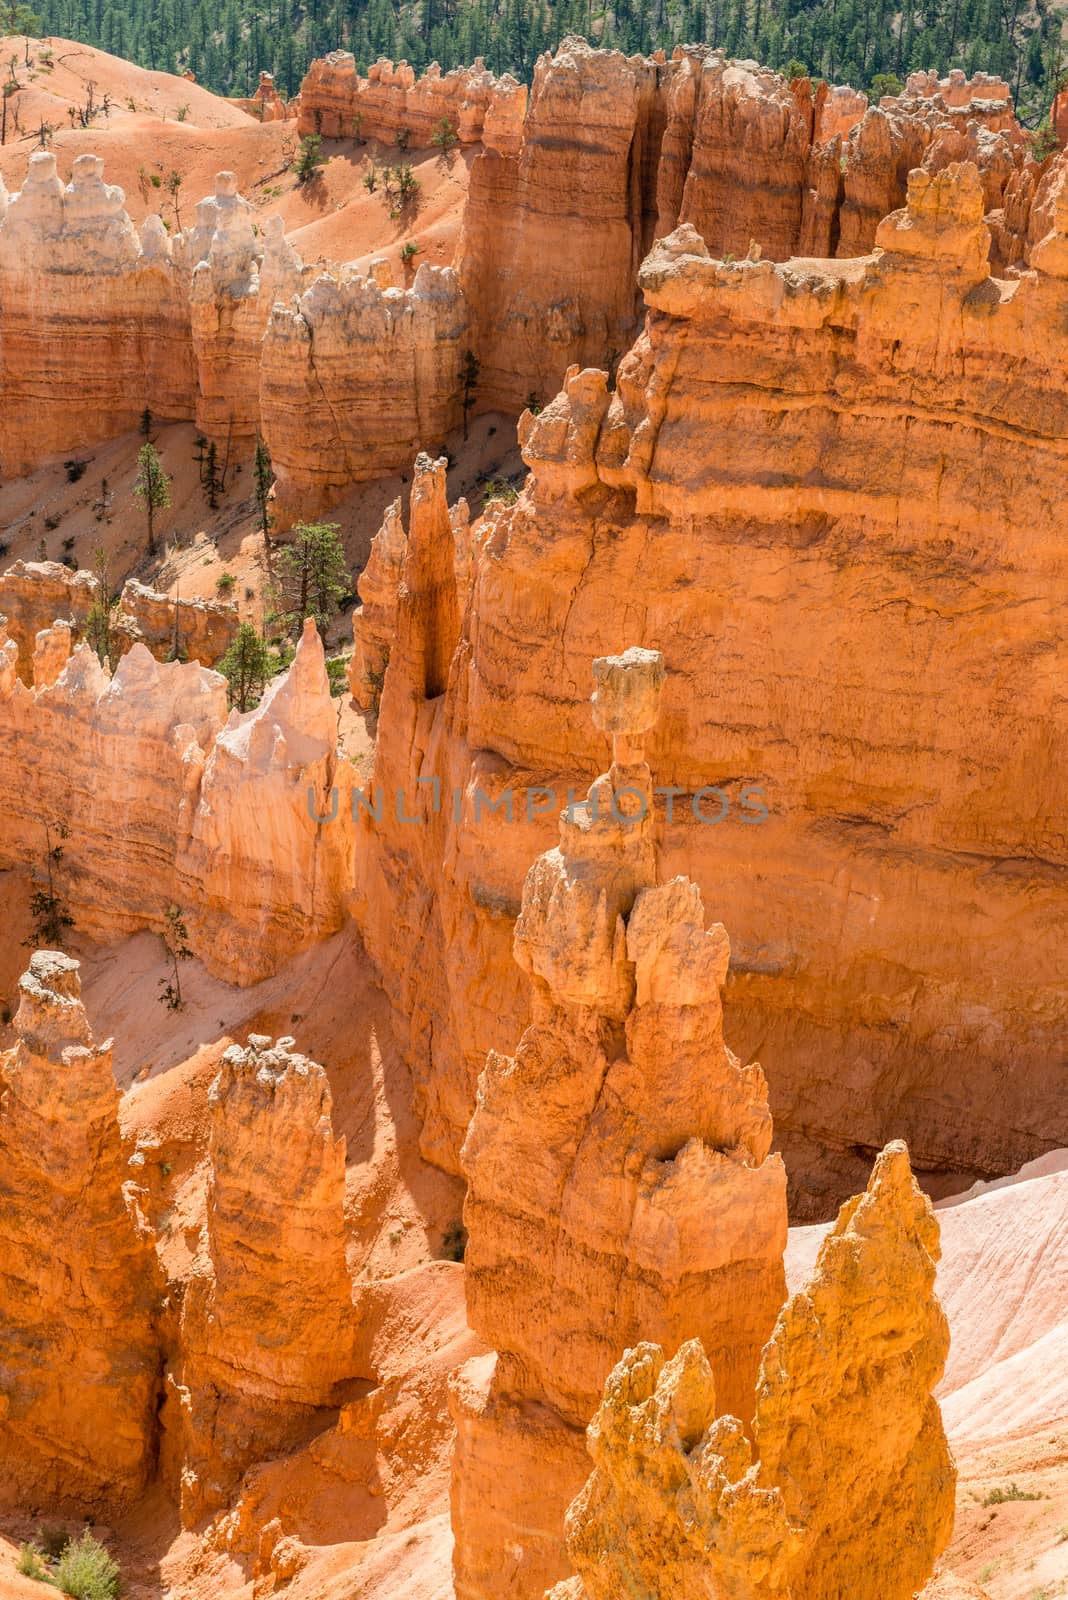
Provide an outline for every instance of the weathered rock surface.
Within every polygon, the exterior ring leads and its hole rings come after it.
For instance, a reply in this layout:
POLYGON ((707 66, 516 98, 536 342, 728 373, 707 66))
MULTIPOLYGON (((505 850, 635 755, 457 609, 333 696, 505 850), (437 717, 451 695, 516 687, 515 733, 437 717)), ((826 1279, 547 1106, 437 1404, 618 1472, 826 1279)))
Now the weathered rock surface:
POLYGON ((185 291, 166 255, 144 256, 137 232, 123 208, 123 190, 103 183, 99 158, 83 154, 75 160, 71 183, 61 184, 53 152, 33 153, 22 190, 11 197, 0 225, 0 399, 5 417, 0 444, 0 472, 13 475, 26 472, 50 454, 89 445, 133 429, 146 405, 159 417, 178 418, 193 415, 196 380, 185 291))
MULTIPOLYGON (((664 875, 685 871, 733 931, 727 1007, 739 1037, 772 1052, 771 1099, 800 1217, 825 1215, 856 1183, 869 1151, 902 1134, 936 1194, 1068 1142, 1063 1103, 1047 1067, 1063 1013, 1058 948, 1066 835, 1053 798, 1065 786, 1068 736, 1059 684, 1067 571, 1055 513, 1068 426, 1061 403, 1064 224, 1056 221, 1030 275, 1004 282, 989 275, 981 177, 969 164, 914 176, 908 208, 882 223, 878 251, 856 261, 716 263, 685 227, 655 249, 641 272, 649 311, 645 333, 621 365, 615 395, 596 372, 570 373, 563 394, 520 428, 531 479, 516 505, 500 509, 475 553, 472 600, 430 744, 380 728, 379 757, 460 790, 466 804, 419 857, 420 889, 392 899, 391 939, 372 942, 396 989, 427 1114, 423 1149, 447 1166, 456 1163, 485 1053, 522 1029, 531 1004, 508 958, 526 862, 550 844, 550 810, 474 818, 471 792, 554 784, 558 798, 598 769, 581 687, 626 614, 631 638, 665 653, 665 713, 648 746, 656 783, 683 791, 665 825, 664 875), (769 884, 790 884, 786 921, 768 937, 769 884), (691 798, 708 785, 719 787, 698 819, 691 798), (991 387, 991 373, 1012 370, 1013 385, 991 387)), ((409 829, 413 852, 429 830, 409 829)))
POLYGON ((338 757, 336 712, 330 696, 322 641, 309 618, 289 671, 271 682, 258 708, 244 714, 233 710, 206 757, 198 799, 188 810, 189 839, 176 866, 194 940, 219 970, 263 977, 282 957, 339 928, 347 916, 353 880, 352 837, 352 766, 338 757))
POLYGON ((1026 144, 999 80, 915 79, 905 95, 869 109, 864 96, 793 80, 704 47, 677 47, 670 61, 596 50, 571 37, 538 61, 521 139, 499 148, 487 127, 473 171, 457 262, 470 309, 474 347, 482 363, 479 404, 519 410, 531 396, 544 405, 570 365, 612 367, 633 339, 639 309, 634 293, 636 270, 654 240, 689 222, 719 258, 859 255, 871 249, 878 221, 905 202, 907 174, 922 163, 934 172, 962 158, 980 165, 988 211, 1002 205, 1005 189, 1025 160, 1026 144))
POLYGON ((460 67, 443 74, 435 62, 419 78, 405 61, 395 65, 382 57, 370 66, 366 79, 358 74, 352 53, 336 51, 312 63, 301 87, 299 126, 300 135, 320 134, 327 138, 357 138, 395 145, 398 134, 408 133, 412 149, 429 147, 445 118, 462 145, 480 142, 487 122, 492 130, 522 121, 528 91, 509 74, 496 78, 478 58, 471 67, 460 67))
POLYGON ((535 1594, 562 1569, 558 1519, 574 1482, 574 1441, 621 1349, 646 1333, 673 1349, 698 1333, 704 1340, 726 1405, 745 1404, 784 1288, 781 1260, 786 1238, 785 1175, 778 1157, 768 1157, 772 1129, 760 1067, 742 1067, 723 1042, 720 990, 730 952, 723 928, 705 929, 700 895, 684 877, 657 886, 652 777, 643 757, 644 737, 657 721, 663 661, 655 652, 632 650, 595 662, 594 720, 613 740, 612 768, 560 820, 560 846, 536 862, 528 875, 515 936, 516 958, 534 982, 534 1019, 513 1059, 490 1054, 461 1160, 468 1183, 465 1268, 470 1324, 499 1353, 495 1371, 481 1365, 453 1388, 460 1437, 453 1478, 457 1593, 474 1596, 535 1594), (519 1551, 511 1578, 500 1575, 503 1551, 519 1551), (497 1468, 514 1449, 517 1471, 505 1481, 497 1468), (492 1509, 478 1502, 491 1478, 497 1482, 492 1509), (534 1467, 542 1459, 560 1462, 558 1478, 534 1467))
POLYGON ((346 673, 351 693, 361 709, 377 711, 397 625, 398 593, 408 546, 399 499, 387 508, 381 527, 372 540, 368 561, 356 584, 361 605, 353 613, 354 647, 346 673))
POLYGON ((382 285, 372 272, 365 277, 344 267, 320 274, 293 304, 275 303, 263 342, 261 390, 262 426, 275 470, 278 514, 282 525, 334 503, 348 485, 400 469, 422 445, 439 443, 461 418, 460 368, 467 341, 467 305, 455 272, 423 263, 409 289, 382 285))
POLYGON ((212 970, 244 984, 264 977, 290 954, 342 926, 352 883, 351 765, 337 761, 337 727, 320 642, 312 626, 286 675, 274 680, 257 710, 227 717, 225 680, 195 663, 157 662, 142 643, 132 646, 111 677, 87 644, 79 644, 54 682, 31 689, 18 680, 14 640, 0 647, 0 798, 10 818, 0 837, 0 868, 44 870, 46 829, 67 828, 58 890, 78 929, 100 938, 164 925, 169 906, 184 910, 193 947, 212 970))
POLYGON ((826 1600, 846 1594, 858 1600, 909 1600, 927 1579, 952 1530, 955 1474, 932 1389, 941 1375, 949 1342, 946 1320, 934 1296, 939 1227, 912 1177, 905 1147, 897 1143, 880 1154, 866 1192, 847 1203, 821 1249, 812 1281, 786 1304, 762 1360, 750 1441, 742 1421, 723 1413, 718 1387, 699 1340, 687 1343, 669 1363, 657 1345, 640 1344, 614 1369, 587 1437, 595 1471, 568 1513, 568 1548, 580 1577, 553 1590, 554 1600, 615 1600, 623 1593, 684 1597, 723 1592, 749 1600, 826 1600))
POLYGON ((333 1136, 330 1089, 322 1066, 295 1052, 293 1040, 252 1035, 247 1046, 228 1049, 209 1096, 211 1120, 206 1230, 197 1264, 182 1300, 179 1365, 171 1384, 179 1415, 181 1510, 186 1527, 227 1503, 248 1465, 291 1449, 331 1420, 345 1381, 352 1377, 355 1330, 351 1285, 345 1262, 345 1139, 333 1136))
MULTIPOLYGON (((210 668, 218 664, 235 638, 239 626, 236 607, 225 602, 200 599, 183 599, 160 594, 131 578, 124 585, 119 600, 117 615, 113 626, 118 649, 123 652, 137 642, 143 642, 157 660, 175 659, 194 661, 210 668)), ((2 609, 3 582, 0 578, 0 605, 2 609)))
MULTIPOLYGON (((136 643, 143 643, 158 661, 177 659, 196 661, 206 666, 216 666, 236 634, 238 623, 236 609, 227 603, 197 599, 183 600, 160 594, 131 578, 124 586, 111 621, 112 648, 117 656, 124 654, 136 643)), ((38 635, 58 621, 68 625, 72 646, 83 639, 90 612, 100 591, 96 576, 84 570, 72 571, 62 563, 17 561, 0 576, 0 615, 4 620, 8 637, 17 645, 17 673, 25 684, 41 683, 34 665, 38 635)))
POLYGON ((118 1122, 118 1094, 111 1067, 111 1040, 96 1046, 80 997, 79 963, 59 951, 37 951, 20 982, 15 1047, 0 1057, 0 1453, 4 1464, 3 1499, 23 1510, 35 1505, 97 1518, 127 1507, 146 1486, 155 1463, 157 1402, 161 1364, 154 1325, 160 1299, 151 1235, 138 1211, 136 1193, 127 1183, 118 1122))
POLYGON ((73 572, 62 563, 17 561, 0 576, 0 615, 3 619, 7 636, 15 645, 17 673, 24 684, 33 685, 35 643, 38 632, 59 620, 69 621, 75 636, 80 638, 97 593, 97 581, 91 573, 83 571, 73 572))

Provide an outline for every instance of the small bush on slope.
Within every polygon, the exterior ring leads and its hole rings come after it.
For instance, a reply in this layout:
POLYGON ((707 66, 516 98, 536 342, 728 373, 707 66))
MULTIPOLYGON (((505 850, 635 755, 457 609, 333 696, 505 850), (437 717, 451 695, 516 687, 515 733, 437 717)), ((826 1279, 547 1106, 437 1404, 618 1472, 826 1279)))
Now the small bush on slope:
POLYGON ((53 1582, 62 1592, 76 1600, 113 1600, 120 1594, 120 1569, 102 1544, 86 1531, 79 1540, 68 1545, 59 1561, 53 1582))

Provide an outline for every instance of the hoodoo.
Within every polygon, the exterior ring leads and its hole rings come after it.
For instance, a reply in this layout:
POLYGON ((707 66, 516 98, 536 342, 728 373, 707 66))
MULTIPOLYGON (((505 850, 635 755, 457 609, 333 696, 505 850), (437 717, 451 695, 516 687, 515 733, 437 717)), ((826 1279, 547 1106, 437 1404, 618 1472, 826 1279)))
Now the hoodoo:
MULTIPOLYGON (((0 99, 0 1596, 59 1592, 95 1600, 819 1600, 1054 1600, 1068 1581, 1066 930, 1068 926, 1068 556, 1060 511, 1068 452, 1068 165, 1061 12, 967 6, 875 14, 870 0, 728 5, 282 7, 90 6, 43 4, 40 25, 80 39, 6 35, 0 99)), ((39 26, 27 6, 6 6, 0 28, 39 26)))
POLYGON ((466 1271, 469 1319, 499 1355, 467 1367, 454 1389, 459 1436, 453 1491, 457 1592, 467 1596, 539 1595, 562 1565, 562 1511, 574 1483, 580 1432, 621 1349, 647 1334, 673 1349, 692 1336, 701 1337, 727 1404, 743 1408, 782 1295, 786 1222, 784 1169, 771 1147, 766 1085, 759 1066, 742 1067, 723 1042, 721 991, 730 949, 722 926, 706 930, 700 894, 685 877, 658 884, 652 775, 643 746, 657 720, 665 666, 658 652, 632 649, 594 662, 593 720, 612 741, 612 765, 560 819, 560 846, 537 860, 527 877, 515 939, 516 958, 533 980, 534 1016, 513 1059, 490 1054, 461 1158, 468 1182, 466 1271))

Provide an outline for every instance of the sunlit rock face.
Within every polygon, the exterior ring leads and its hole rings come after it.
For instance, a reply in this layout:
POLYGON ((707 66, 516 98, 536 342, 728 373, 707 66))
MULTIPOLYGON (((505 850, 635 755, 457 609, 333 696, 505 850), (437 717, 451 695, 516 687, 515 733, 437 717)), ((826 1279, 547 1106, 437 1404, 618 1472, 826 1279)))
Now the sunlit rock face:
POLYGON ((564 1569, 561 1514, 575 1483, 580 1432, 620 1351, 646 1333, 673 1349, 698 1333, 709 1350, 720 1390, 739 1409, 750 1399, 760 1354, 782 1299, 786 1218, 784 1169, 773 1155, 765 1080, 759 1066, 742 1067, 723 1041, 720 993, 730 952, 723 927, 705 928, 700 894, 685 877, 658 884, 650 774, 643 743, 657 721, 665 670, 659 652, 632 649, 594 662, 593 721, 613 742, 613 765, 560 821, 560 845, 536 862, 528 875, 515 936, 515 957, 534 982, 534 1018, 513 1058, 489 1055, 461 1159, 468 1182, 466 1274, 469 1319, 498 1354, 495 1365, 475 1361, 453 1386, 458 1435, 453 1491, 457 1592, 479 1596, 534 1595, 564 1569))
POLYGON ((926 1581, 953 1528, 955 1475, 933 1390, 942 1374, 949 1342, 947 1323, 933 1292, 939 1249, 937 1221, 912 1177, 905 1146, 893 1143, 879 1156, 866 1191, 848 1202, 822 1246, 811 1281, 786 1303, 763 1355, 751 1428, 724 1410, 715 1378, 699 1339, 685 1344, 669 1362, 658 1345, 638 1344, 613 1370, 587 1436, 595 1471, 567 1513, 567 1547, 580 1576, 554 1587, 550 1600, 609 1600, 638 1591, 661 1600, 725 1593, 743 1600, 828 1600, 846 1594, 865 1600, 910 1600, 926 1581))
POLYGON ((128 1184, 118 1122, 119 1097, 112 1072, 111 1039, 96 1045, 81 1000, 79 962, 59 951, 38 950, 19 983, 15 1047, 0 1057, 0 1396, 0 1454, 5 1502, 23 1509, 33 1505, 98 1518, 126 1509, 145 1488, 155 1467, 162 1360, 155 1325, 161 1298, 151 1234, 139 1213, 136 1191, 128 1184))

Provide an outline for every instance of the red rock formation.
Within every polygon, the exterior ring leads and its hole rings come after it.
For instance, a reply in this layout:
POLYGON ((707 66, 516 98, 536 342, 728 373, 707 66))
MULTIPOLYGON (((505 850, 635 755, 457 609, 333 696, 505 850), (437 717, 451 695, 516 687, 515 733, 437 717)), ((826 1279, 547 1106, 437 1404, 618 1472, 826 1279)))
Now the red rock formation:
POLYGON ((191 270, 190 309, 193 346, 198 370, 196 421, 205 436, 221 446, 253 439, 260 428, 261 349, 268 318, 276 301, 285 302, 302 287, 302 262, 284 238, 281 218, 270 218, 261 242, 253 228, 251 205, 238 194, 235 174, 224 172, 217 175, 215 197, 197 205, 198 227, 185 236, 186 261, 191 270))
POLYGON ((230 1047, 209 1095, 211 1122, 206 1234, 181 1304, 180 1363, 170 1382, 180 1417, 178 1450, 182 1519, 187 1527, 227 1503, 248 1465, 291 1449, 328 1422, 353 1371, 355 1327, 351 1285, 345 1263, 345 1140, 332 1134, 330 1089, 323 1068, 293 1051, 294 1040, 250 1035, 247 1048, 230 1047))
POLYGON ((188 813, 189 839, 177 862, 181 904, 190 907, 189 924, 193 943, 215 967, 248 981, 265 976, 287 955, 338 929, 346 919, 353 880, 352 767, 337 754, 337 721, 326 672, 323 647, 313 621, 307 621, 289 672, 271 682, 258 708, 244 714, 233 710, 205 759, 190 751, 190 767, 204 763, 198 794, 188 813))
POLYGON ((80 639, 97 592, 97 580, 90 572, 73 572, 61 563, 17 561, 0 576, 0 614, 8 637, 16 647, 16 668, 21 681, 30 686, 34 681, 33 665, 36 634, 58 620, 69 621, 74 636, 80 639))
POLYGON ((347 671, 348 684, 353 697, 361 708, 377 712, 396 628, 398 592, 408 545, 401 515, 401 503, 399 498, 388 507, 381 527, 372 540, 368 561, 356 584, 361 604, 353 613, 354 647, 347 671))
POLYGON ((928 1202, 915 1185, 903 1144, 881 1154, 866 1192, 847 1203, 822 1248, 812 1281, 786 1304, 763 1355, 750 1442, 742 1422, 723 1412, 722 1396, 698 1339, 684 1346, 668 1364, 658 1346, 640 1343, 612 1372, 588 1437, 596 1470, 568 1513, 568 1549, 581 1576, 554 1589, 552 1600, 614 1600, 623 1593, 662 1597, 725 1592, 744 1600, 836 1600, 909 1600, 927 1579, 952 1530, 955 1474, 932 1389, 941 1375, 949 1342, 946 1320, 933 1294, 939 1231, 928 1202))
POLYGON ((457 1593, 467 1596, 535 1595, 562 1570, 559 1522, 575 1481, 577 1435, 622 1347, 646 1333, 673 1348, 698 1332, 705 1341, 725 1404, 744 1406, 784 1288, 785 1174, 777 1157, 767 1157, 772 1133, 760 1067, 742 1067, 723 1043, 720 992, 730 950, 722 927, 705 931, 700 895, 684 877, 657 885, 652 775, 643 758, 643 736, 656 722, 664 664, 654 652, 634 650, 595 662, 595 722, 613 738, 613 766, 560 820, 560 846, 534 863, 526 881, 514 952, 534 984, 534 1019, 513 1059, 490 1055, 461 1159, 468 1184, 465 1269, 469 1318, 474 1329, 500 1352, 496 1364, 475 1363, 453 1390, 459 1437, 453 1495, 457 1593))
POLYGON ((374 139, 393 146, 399 133, 408 133, 412 148, 429 148, 444 117, 463 144, 480 142, 487 124, 493 129, 523 121, 527 90, 508 74, 496 79, 479 57, 470 68, 456 68, 444 74, 434 62, 420 78, 405 61, 395 65, 382 57, 370 67, 366 79, 359 76, 352 53, 339 50, 313 62, 302 84, 298 130, 301 135, 318 134, 328 138, 374 139))
MULTIPOLYGON (((237 613, 231 604, 195 599, 184 601, 157 593, 132 578, 124 585, 112 622, 112 647, 120 656, 137 643, 145 644, 158 661, 172 659, 177 645, 181 657, 212 667, 220 660, 237 632, 237 613)), ((35 643, 39 633, 59 621, 68 625, 72 645, 84 638, 87 619, 98 594, 98 580, 88 571, 72 571, 60 563, 16 561, 0 578, 0 612, 9 638, 17 645, 17 673, 25 684, 42 683, 34 669, 35 643)))
POLYGON ((192 946, 212 969, 244 984, 265 976, 290 954, 342 926, 352 883, 351 765, 337 761, 337 726, 320 642, 312 625, 287 674, 274 680, 256 711, 227 715, 224 679, 194 663, 158 663, 140 643, 123 656, 111 678, 87 645, 79 645, 54 683, 30 690, 17 679, 15 642, 0 648, 0 787, 12 820, 0 838, 0 867, 22 869, 45 858, 45 828, 67 827, 61 894, 81 932, 109 937, 143 928, 163 929, 170 905, 185 910, 192 946))
POLYGON ((126 1508, 145 1487, 154 1466, 157 1398, 161 1364, 153 1321, 160 1305, 151 1237, 138 1212, 134 1190, 126 1184, 110 1040, 96 1047, 80 997, 79 963, 59 951, 37 951, 20 983, 15 1048, 0 1057, 0 1324, 4 1330, 0 1360, 0 1440, 6 1504, 98 1517, 126 1508))
MULTIPOLYGON (((122 654, 138 642, 144 643, 157 660, 164 661, 175 658, 198 662, 206 667, 217 665, 235 638, 238 627, 237 610, 232 604, 202 599, 184 599, 161 594, 130 578, 123 586, 113 626, 116 646, 122 654)), ((3 582, 0 578, 0 609, 3 603, 3 582)))
POLYGON ((185 298, 180 279, 164 255, 143 255, 135 229, 123 209, 123 190, 102 183, 102 162, 90 154, 76 157, 71 183, 64 187, 58 178, 54 153, 39 150, 31 156, 24 189, 12 197, 0 224, 0 395, 5 419, 0 442, 0 469, 5 475, 26 472, 49 454, 94 443, 134 428, 146 405, 161 419, 192 415, 195 379, 185 298))
MULTIPOLYGON (((1049 646, 1068 579, 1054 516, 1061 466, 1062 280, 1046 269, 1008 284, 989 277, 980 175, 970 166, 915 176, 909 209, 884 222, 876 254, 854 262, 715 263, 685 228, 655 250, 642 272, 649 322, 610 395, 601 374, 571 373, 564 393, 520 428, 531 480, 476 550, 473 594, 444 705, 434 708, 433 741, 380 727, 379 759, 466 797, 459 820, 407 832, 419 889, 397 885, 387 939, 370 918, 372 948, 395 991, 425 1109, 424 1152, 455 1165, 484 1055, 525 1024, 530 1001, 508 965, 525 861, 548 844, 546 819, 473 818, 470 793, 550 782, 559 795, 598 769, 579 686, 617 627, 622 596, 639 641, 662 650, 670 668, 664 718, 649 747, 657 782, 685 790, 666 829, 665 872, 686 871, 732 928, 735 956, 727 998, 740 1039, 774 1042, 771 1097, 800 1215, 822 1215, 854 1186, 867 1150, 903 1133, 935 1191, 958 1186, 961 1175, 1006 1170, 1068 1136, 1047 1063, 1059 1016, 1056 941, 1063 832, 1051 797, 1064 787, 1066 732, 1049 646), (707 784, 723 788, 729 812, 718 828, 696 820, 688 797, 707 784), (764 917, 769 882, 791 883, 788 922, 769 940, 764 917), (992 389, 991 373, 1009 370, 1014 385, 992 389), (1001 640, 991 678, 990 628, 1001 640)), ((1054 265, 1064 234, 1055 231, 1038 259, 1054 265)))
POLYGON ((334 503, 349 485, 399 469, 421 445, 441 441, 461 417, 460 367, 467 342, 467 306, 453 270, 423 264, 409 290, 386 286, 373 273, 365 278, 345 269, 319 275, 292 306, 275 303, 263 342, 261 382, 261 424, 275 471, 277 513, 282 526, 334 503))

